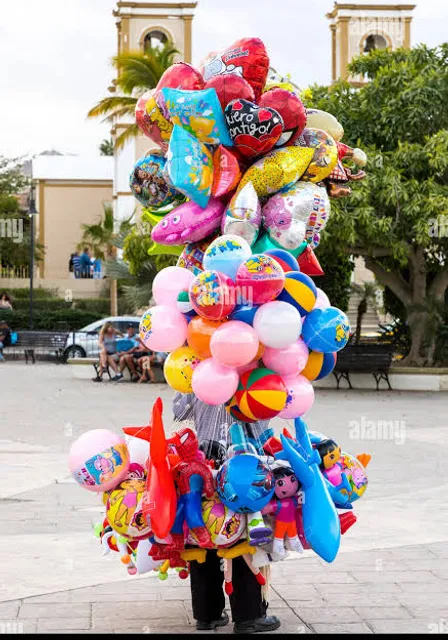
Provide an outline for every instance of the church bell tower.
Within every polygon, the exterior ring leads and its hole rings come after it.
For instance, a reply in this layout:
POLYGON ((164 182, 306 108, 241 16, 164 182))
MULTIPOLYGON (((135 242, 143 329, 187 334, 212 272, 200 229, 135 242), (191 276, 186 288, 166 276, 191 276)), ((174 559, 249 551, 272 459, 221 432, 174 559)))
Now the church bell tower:
POLYGON ((411 48, 411 34, 412 12, 416 5, 399 2, 389 2, 382 0, 378 2, 362 3, 341 3, 335 2, 333 9, 327 16, 330 21, 330 27, 332 38, 332 81, 346 79, 356 86, 364 83, 363 78, 349 76, 348 65, 353 58, 375 49, 388 49, 411 48))

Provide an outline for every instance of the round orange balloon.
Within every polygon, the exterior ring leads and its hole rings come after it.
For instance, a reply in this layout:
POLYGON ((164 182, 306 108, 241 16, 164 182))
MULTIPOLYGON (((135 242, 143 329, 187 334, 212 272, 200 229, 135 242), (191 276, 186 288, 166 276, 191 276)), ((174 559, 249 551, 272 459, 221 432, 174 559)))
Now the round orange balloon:
POLYGON ((210 342, 213 333, 227 320, 221 321, 215 321, 206 319, 200 316, 195 316, 190 321, 188 325, 187 340, 189 347, 202 359, 211 357, 210 342))

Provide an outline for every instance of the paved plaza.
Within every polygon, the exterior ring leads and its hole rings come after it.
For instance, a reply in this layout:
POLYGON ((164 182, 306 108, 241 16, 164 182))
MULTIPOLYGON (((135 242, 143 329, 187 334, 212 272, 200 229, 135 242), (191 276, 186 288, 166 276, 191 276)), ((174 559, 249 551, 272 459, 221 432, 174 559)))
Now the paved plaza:
MULTIPOLYGON (((189 596, 189 585, 174 573, 163 583, 154 574, 130 578, 114 552, 104 558, 92 527, 104 517, 100 496, 84 491, 72 481, 67 469, 67 453, 72 442, 83 432, 96 427, 119 431, 123 425, 146 424, 154 397, 161 395, 165 403, 165 424, 170 425, 172 391, 165 385, 98 384, 72 378, 70 366, 41 363, 8 362, 0 365, 1 412, 0 417, 0 461, 1 467, 0 506, 2 562, 0 566, 0 632, 179 632, 196 633, 189 596)), ((295 633, 367 633, 448 632, 448 478, 448 393, 369 392, 317 389, 315 404, 308 417, 309 428, 331 435, 350 454, 368 453, 373 456, 368 468, 369 484, 365 497, 354 505, 358 523, 343 536, 340 554, 330 566, 310 551, 272 566, 270 612, 282 618, 280 632, 295 633)), ((276 432, 288 424, 274 420, 276 432)), ((216 633, 232 631, 231 625, 216 633)))

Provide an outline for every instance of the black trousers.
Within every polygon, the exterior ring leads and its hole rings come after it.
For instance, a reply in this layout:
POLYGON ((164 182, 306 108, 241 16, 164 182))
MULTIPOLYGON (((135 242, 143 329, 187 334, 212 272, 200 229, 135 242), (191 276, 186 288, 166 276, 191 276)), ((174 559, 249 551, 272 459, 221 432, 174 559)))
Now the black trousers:
MULTIPOLYGON (((225 607, 225 598, 223 589, 224 575, 222 568, 222 559, 218 557, 215 550, 209 550, 206 554, 206 560, 203 564, 196 561, 190 562, 190 581, 192 600, 193 615, 195 619, 205 622, 209 622, 220 618, 225 607)), ((256 619, 264 616, 267 608, 267 603, 263 602, 261 592, 261 586, 241 556, 233 560, 232 575, 233 592, 229 597, 233 623, 240 623, 256 619)))

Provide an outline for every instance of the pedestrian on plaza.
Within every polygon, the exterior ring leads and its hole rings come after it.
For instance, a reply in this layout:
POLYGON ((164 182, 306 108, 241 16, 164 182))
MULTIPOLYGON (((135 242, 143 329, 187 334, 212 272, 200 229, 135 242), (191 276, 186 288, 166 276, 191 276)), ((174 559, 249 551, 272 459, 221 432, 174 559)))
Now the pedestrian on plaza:
POLYGON ((69 261, 69 271, 72 275, 73 278, 79 278, 80 276, 80 268, 81 262, 80 258, 79 253, 80 252, 76 251, 75 252, 71 254, 69 261))
POLYGON ((102 262, 100 258, 96 257, 93 262, 92 268, 93 270, 93 278, 96 279, 101 279, 102 277, 102 262))
POLYGON ((11 332, 8 325, 5 320, 0 320, 0 362, 4 361, 3 349, 11 345, 11 332))
POLYGON ((92 269, 90 253, 88 248, 86 247, 80 257, 80 270, 81 278, 92 278, 92 269))
POLYGON ((0 310, 13 310, 12 304, 11 302, 11 298, 7 292, 3 292, 0 296, 0 310))
MULTIPOLYGON (((197 630, 213 630, 227 625, 229 621, 225 608, 225 598, 223 590, 224 573, 216 550, 206 550, 205 562, 190 561, 190 582, 193 613, 197 630)), ((275 616, 266 616, 268 603, 261 586, 243 558, 239 556, 232 561, 232 578, 233 592, 229 598, 235 633, 251 633, 272 631, 280 627, 280 620, 275 616)), ((199 443, 214 441, 226 442, 227 447, 231 444, 228 435, 229 427, 235 422, 224 406, 209 406, 202 402, 193 394, 178 394, 174 397, 173 408, 175 418, 179 421, 190 420, 194 422, 199 443)), ((274 434, 267 420, 244 425, 247 440, 255 445, 259 453, 262 454, 262 445, 274 434)))

